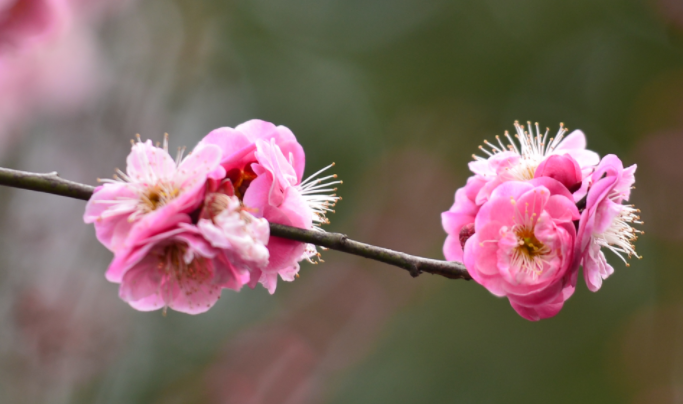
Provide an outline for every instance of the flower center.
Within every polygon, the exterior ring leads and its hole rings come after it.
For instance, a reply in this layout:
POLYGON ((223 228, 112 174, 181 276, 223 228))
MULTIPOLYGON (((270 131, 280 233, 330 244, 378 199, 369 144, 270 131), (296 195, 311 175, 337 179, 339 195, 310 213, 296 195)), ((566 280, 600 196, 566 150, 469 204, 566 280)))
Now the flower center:
POLYGON ((526 158, 522 158, 518 163, 513 166, 506 169, 507 174, 510 176, 512 180, 522 181, 526 181, 531 180, 535 177, 535 172, 541 162, 536 159, 526 158))
POLYGON ((211 193, 206 196, 204 204, 204 209, 202 213, 202 218, 209 219, 213 221, 215 217, 228 208, 230 200, 229 201, 230 196, 220 193, 211 193))
POLYGON ((145 188, 140 196, 139 207, 143 213, 149 213, 165 205, 180 194, 180 190, 174 186, 161 183, 148 188, 145 188))
POLYGON ((519 247, 516 247, 520 254, 524 254, 530 258, 540 255, 544 253, 545 245, 538 240, 533 232, 533 229, 525 226, 520 229, 516 231, 516 235, 519 241, 519 247))
POLYGON ((257 176, 252 169, 250 165, 256 161, 247 163, 242 169, 232 169, 226 173, 226 179, 230 179, 233 185, 236 196, 242 201, 247 190, 252 181, 257 178, 257 176))
POLYGON ((547 260, 547 255, 551 253, 550 249, 535 237, 533 226, 520 226, 513 229, 517 239, 518 246, 514 249, 512 259, 514 265, 526 272, 534 276, 538 276, 543 272, 544 264, 547 260))
POLYGON ((202 283, 211 279, 212 275, 204 257, 194 257, 190 264, 186 263, 184 257, 187 249, 187 245, 177 244, 172 244, 163 248, 159 256, 159 268, 163 270, 171 279, 177 281, 183 290, 185 281, 192 281, 202 283))

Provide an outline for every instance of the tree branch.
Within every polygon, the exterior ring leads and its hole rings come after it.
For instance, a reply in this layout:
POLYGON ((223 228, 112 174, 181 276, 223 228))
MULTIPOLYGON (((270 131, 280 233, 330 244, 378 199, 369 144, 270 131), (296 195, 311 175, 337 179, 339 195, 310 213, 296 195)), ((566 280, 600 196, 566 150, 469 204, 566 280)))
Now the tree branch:
POLYGON ((27 172, 4 168, 0 168, 0 185, 53 194, 83 200, 89 200, 95 188, 91 186, 70 181, 60 178, 57 172, 45 173, 44 174, 27 172))
MULTIPOLYGON (((437 260, 419 257, 367 244, 350 239, 344 234, 302 229, 275 223, 270 223, 270 232, 272 236, 284 238, 307 243, 371 259, 399 267, 408 271, 415 278, 423 272, 443 276, 450 279, 471 279, 463 263, 437 260)), ((8 169, 0 167, 0 185, 47 193, 88 201, 96 188, 91 186, 70 181, 60 178, 56 172, 41 174, 8 169)))

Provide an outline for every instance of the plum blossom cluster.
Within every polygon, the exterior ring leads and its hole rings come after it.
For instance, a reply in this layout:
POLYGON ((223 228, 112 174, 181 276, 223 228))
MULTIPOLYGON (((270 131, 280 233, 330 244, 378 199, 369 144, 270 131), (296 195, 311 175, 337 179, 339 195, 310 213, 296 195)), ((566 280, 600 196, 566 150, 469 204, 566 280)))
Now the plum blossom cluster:
POLYGON ((617 155, 607 155, 601 159, 597 153, 586 149, 586 138, 579 129, 566 136, 567 130, 562 124, 554 137, 540 130, 538 124, 525 126, 515 122, 516 133, 514 139, 507 131, 503 137, 479 147, 486 156, 475 156, 469 167, 473 174, 464 186, 456 191, 454 205, 442 215, 442 224, 448 235, 443 248, 447 260, 463 262, 472 278, 496 296, 507 297, 512 307, 524 318, 534 321, 556 315, 575 290, 580 266, 590 291, 597 291, 614 270, 605 257, 604 250, 611 250, 628 265, 627 258, 638 257, 633 242, 641 231, 634 228, 633 224, 640 224, 637 209, 627 203, 635 180, 636 165, 625 168, 617 155))
POLYGON ((298 274, 300 260, 318 257, 316 246, 270 236, 269 223, 277 223, 312 230, 327 222, 326 216, 339 198, 333 193, 337 175, 320 176, 329 166, 302 182, 305 160, 303 148, 288 128, 257 120, 252 120, 233 128, 220 128, 210 132, 185 158, 182 148, 175 160, 169 155, 167 136, 162 145, 154 145, 151 140, 133 142, 125 173, 119 169, 113 179, 100 180, 103 184, 96 189, 86 207, 84 222, 94 224, 98 240, 115 254, 106 274, 107 280, 120 284, 119 295, 135 309, 147 311, 165 308, 192 314, 204 312, 215 304, 224 288, 239 290, 245 285, 253 287, 260 282, 272 295, 276 288, 278 277, 291 282, 298 274))

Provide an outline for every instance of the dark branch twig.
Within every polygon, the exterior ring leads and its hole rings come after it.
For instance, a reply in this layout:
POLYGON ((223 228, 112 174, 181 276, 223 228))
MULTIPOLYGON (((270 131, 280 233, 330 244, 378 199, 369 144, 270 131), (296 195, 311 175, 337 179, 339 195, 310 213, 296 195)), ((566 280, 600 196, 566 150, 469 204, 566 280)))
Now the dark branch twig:
MULTIPOLYGON (((297 228, 280 224, 270 223, 271 236, 284 238, 317 245, 323 247, 379 261, 405 269, 414 277, 419 276, 422 272, 443 276, 450 279, 471 279, 466 269, 462 263, 437 260, 419 257, 351 240, 345 234, 322 232, 297 228)), ((53 194, 83 200, 89 200, 95 188, 91 186, 70 181, 60 178, 56 172, 41 174, 8 169, 0 167, 0 185, 53 194)))
POLYGON ((442 261, 414 256, 407 254, 367 244, 349 239, 345 234, 305 230, 294 227, 270 223, 271 235, 284 238, 308 243, 360 256, 393 265, 408 270, 414 278, 424 272, 443 276, 452 279, 471 279, 463 264, 456 262, 442 261))
POLYGON ((47 173, 41 174, 21 171, 4 168, 0 168, 0 185, 53 194, 83 200, 89 200, 95 188, 91 186, 70 181, 60 178, 57 172, 47 173))

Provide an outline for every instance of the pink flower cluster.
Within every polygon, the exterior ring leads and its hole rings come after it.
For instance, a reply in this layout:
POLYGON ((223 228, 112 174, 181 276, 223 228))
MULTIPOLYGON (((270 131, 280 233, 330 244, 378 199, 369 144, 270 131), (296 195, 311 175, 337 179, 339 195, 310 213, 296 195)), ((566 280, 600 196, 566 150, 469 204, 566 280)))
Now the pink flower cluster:
POLYGON ((626 262, 623 256, 637 256, 632 243, 640 232, 632 227, 632 223, 639 223, 638 210, 627 204, 634 181, 635 165, 625 169, 617 156, 608 155, 601 159, 597 153, 587 150, 585 136, 579 129, 565 137, 566 129, 562 126, 555 137, 549 137, 548 131, 541 133, 537 124, 526 128, 516 123, 516 142, 506 131, 505 142, 497 136, 497 144, 485 142, 489 149, 480 148, 488 157, 475 156, 469 167, 473 174, 465 186, 457 190, 453 206, 442 214, 442 224, 448 235, 443 248, 447 260, 463 262, 473 279, 495 295, 508 298, 512 307, 524 318, 534 321, 556 315, 575 290, 579 269, 582 265, 584 277, 589 290, 598 291, 602 281, 615 271, 607 262, 602 248, 610 249, 626 262))
POLYGON ((175 160, 169 155, 166 137, 162 148, 138 139, 127 159, 127 172, 118 171, 113 180, 101 180, 104 184, 96 189, 86 207, 84 222, 94 224, 98 240, 115 254, 106 274, 107 279, 120 285, 120 297, 136 309, 146 311, 169 307, 175 310, 192 314, 204 312, 216 303, 223 288, 238 290, 247 283, 252 288, 259 282, 272 294, 276 288, 278 277, 291 282, 299 272, 299 261, 317 256, 316 246, 270 236, 269 223, 278 223, 306 229, 319 229, 318 225, 327 222, 325 215, 339 198, 325 193, 336 183, 336 175, 315 178, 329 166, 302 182, 305 160, 304 150, 288 128, 253 119, 234 128, 220 128, 210 132, 185 159, 181 150, 175 160))

